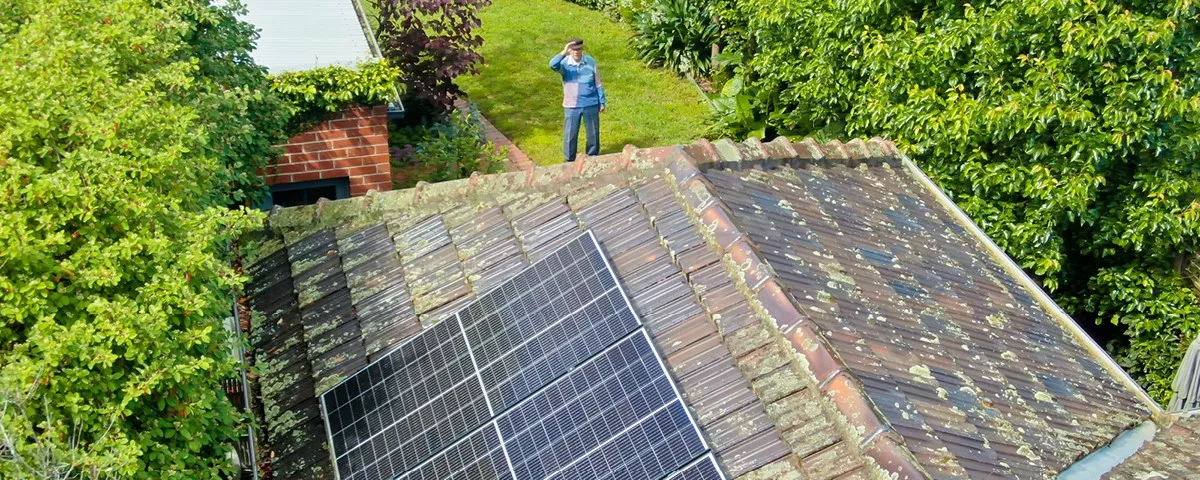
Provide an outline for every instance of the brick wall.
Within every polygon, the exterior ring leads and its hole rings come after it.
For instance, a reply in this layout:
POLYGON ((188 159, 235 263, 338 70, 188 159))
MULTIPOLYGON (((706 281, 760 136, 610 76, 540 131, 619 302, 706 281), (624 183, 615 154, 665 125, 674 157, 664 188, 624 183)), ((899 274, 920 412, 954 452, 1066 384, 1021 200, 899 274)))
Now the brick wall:
POLYGON ((392 188, 390 161, 387 139, 387 111, 385 106, 347 109, 332 115, 329 119, 290 139, 284 147, 285 154, 265 171, 267 185, 274 185, 315 180, 348 177, 351 196, 359 196, 370 190, 388 191, 392 188))

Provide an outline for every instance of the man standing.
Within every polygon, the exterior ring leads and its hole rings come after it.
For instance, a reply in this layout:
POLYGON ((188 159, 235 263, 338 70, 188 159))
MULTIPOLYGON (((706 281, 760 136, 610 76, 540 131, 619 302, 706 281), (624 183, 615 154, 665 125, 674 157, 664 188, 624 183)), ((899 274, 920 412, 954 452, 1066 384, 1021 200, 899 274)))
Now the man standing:
POLYGON ((593 57, 583 54, 584 44, 582 39, 574 38, 565 46, 563 51, 552 58, 549 63, 550 68, 560 73, 562 77, 564 97, 563 104, 565 115, 564 146, 565 162, 575 161, 580 122, 582 118, 586 132, 586 155, 593 156, 599 154, 599 113, 605 110, 606 98, 603 86, 600 80, 596 62, 593 57))

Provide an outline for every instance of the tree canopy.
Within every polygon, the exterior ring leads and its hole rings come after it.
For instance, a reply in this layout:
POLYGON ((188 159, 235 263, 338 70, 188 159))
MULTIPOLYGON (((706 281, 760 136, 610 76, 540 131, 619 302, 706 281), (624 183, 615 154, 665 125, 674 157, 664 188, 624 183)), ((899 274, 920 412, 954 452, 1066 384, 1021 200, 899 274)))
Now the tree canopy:
POLYGON ((883 135, 897 142, 999 244, 1080 320, 1117 328, 1122 335, 1108 347, 1160 402, 1169 399, 1171 379, 1188 342, 1200 331, 1200 300, 1172 268, 1176 255, 1195 253, 1200 233, 1200 9, 1192 0, 1146 1, 1086 0, 947 2, 854 0, 714 0, 728 47, 722 61, 740 61, 720 100, 725 128, 734 135, 773 133, 833 137, 883 135))
POLYGON ((239 418, 217 383, 236 372, 222 320, 232 310, 232 290, 241 282, 227 259, 227 242, 261 218, 244 210, 228 208, 262 192, 255 170, 274 157, 288 117, 268 89, 266 73, 248 58, 253 29, 235 18, 239 3, 202 0, 9 0, 0 10, 0 423, 0 478, 219 478, 229 465, 226 455, 237 436, 239 418))

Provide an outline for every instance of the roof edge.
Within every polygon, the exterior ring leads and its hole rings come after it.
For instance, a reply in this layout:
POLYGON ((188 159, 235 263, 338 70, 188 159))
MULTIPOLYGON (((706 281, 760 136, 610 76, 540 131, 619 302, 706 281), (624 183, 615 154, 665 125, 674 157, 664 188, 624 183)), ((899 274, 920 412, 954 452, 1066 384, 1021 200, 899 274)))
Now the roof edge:
POLYGON ((351 2, 369 47, 376 58, 383 58, 382 52, 375 38, 374 32, 370 20, 367 16, 361 0, 351 0, 351 2))
POLYGON ((789 345, 794 352, 793 361, 823 395, 822 410, 835 410, 845 423, 842 428, 862 454, 874 461, 875 466, 895 479, 930 478, 899 435, 866 394, 862 384, 823 336, 820 328, 808 318, 744 231, 733 222, 731 213, 700 173, 710 168, 741 169, 758 167, 767 168, 786 163, 797 166, 842 164, 848 166, 864 164, 900 164, 893 144, 879 137, 866 141, 857 139, 845 144, 837 141, 819 144, 809 137, 798 143, 779 137, 767 144, 752 138, 741 144, 724 138, 714 143, 704 139, 678 147, 664 165, 681 198, 709 244, 717 250, 734 283, 745 296, 760 319, 774 327, 777 341, 789 345))
POLYGON ((986 234, 971 218, 912 161, 910 157, 902 152, 897 152, 904 168, 909 171, 921 185, 925 187, 950 214, 982 244, 990 255, 1011 275, 1030 292, 1037 302, 1062 326, 1071 332, 1074 336, 1097 361, 1137 397, 1150 411, 1152 419, 1159 424, 1170 424, 1165 410, 1109 355, 1107 351, 1092 339, 1072 317, 1068 314, 1010 257, 993 241, 986 234))

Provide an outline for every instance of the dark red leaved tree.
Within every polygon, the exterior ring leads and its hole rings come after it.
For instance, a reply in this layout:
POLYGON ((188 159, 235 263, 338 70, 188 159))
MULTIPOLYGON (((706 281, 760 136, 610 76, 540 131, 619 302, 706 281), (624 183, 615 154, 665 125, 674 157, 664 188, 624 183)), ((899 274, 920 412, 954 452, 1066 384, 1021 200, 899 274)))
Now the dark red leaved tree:
POLYGON ((445 112, 452 108, 454 99, 462 93, 453 80, 459 75, 478 73, 483 57, 475 51, 482 45, 483 39, 472 32, 481 25, 478 13, 480 9, 491 4, 491 0, 372 0, 378 9, 380 26, 377 36, 383 56, 400 68, 406 89, 417 99, 426 102, 435 110, 445 112))

